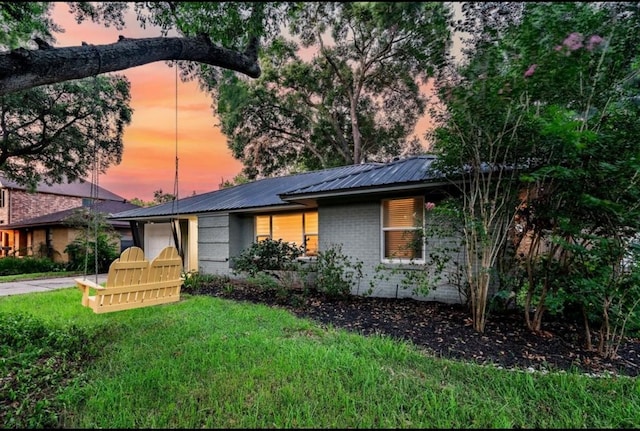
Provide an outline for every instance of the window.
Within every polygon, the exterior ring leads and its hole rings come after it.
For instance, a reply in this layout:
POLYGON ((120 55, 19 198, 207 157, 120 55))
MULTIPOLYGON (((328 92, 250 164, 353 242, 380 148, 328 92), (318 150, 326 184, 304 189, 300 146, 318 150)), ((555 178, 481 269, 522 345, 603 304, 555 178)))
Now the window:
POLYGON ((0 189, 0 208, 4 208, 6 205, 6 190, 4 189, 0 189))
POLYGON ((409 198, 382 200, 382 259, 386 261, 424 261, 424 242, 422 236, 422 222, 424 218, 424 197, 411 197, 409 198))
POLYGON ((260 215, 255 217, 256 241, 261 241, 266 239, 281 240, 285 242, 293 243, 304 248, 306 256, 314 256, 317 254, 318 238, 318 214, 316 210, 312 212, 290 213, 267 215, 260 215))

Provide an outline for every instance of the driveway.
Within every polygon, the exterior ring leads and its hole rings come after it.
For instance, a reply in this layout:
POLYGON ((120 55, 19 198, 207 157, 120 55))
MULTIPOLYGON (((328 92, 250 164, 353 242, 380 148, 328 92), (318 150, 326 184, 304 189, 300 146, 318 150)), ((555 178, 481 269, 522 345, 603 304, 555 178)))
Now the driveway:
MULTIPOLYGON (((77 276, 42 279, 16 281, 10 282, 0 282, 0 296, 49 291, 56 289, 71 287, 75 286, 75 278, 85 278, 94 282, 96 282, 96 275, 79 275, 77 276)), ((97 283, 102 283, 106 281, 107 274, 99 274, 97 278, 97 283)))

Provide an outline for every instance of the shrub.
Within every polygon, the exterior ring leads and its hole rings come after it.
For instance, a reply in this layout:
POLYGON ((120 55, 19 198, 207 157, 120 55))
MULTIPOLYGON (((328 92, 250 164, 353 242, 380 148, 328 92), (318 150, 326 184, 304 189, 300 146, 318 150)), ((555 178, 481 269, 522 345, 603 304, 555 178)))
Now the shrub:
POLYGON ((261 272, 272 271, 295 270, 299 269, 296 259, 303 254, 303 249, 292 243, 285 242, 281 240, 264 239, 266 240, 253 243, 250 247, 244 250, 236 257, 232 258, 232 265, 234 273, 239 274, 244 273, 252 277, 261 272))
POLYGON ((211 287, 226 287, 230 282, 230 277, 226 275, 212 274, 204 274, 198 271, 189 271, 184 274, 185 280, 182 289, 185 293, 196 294, 206 293, 211 287))
POLYGON ((3 276, 7 275, 26 274, 45 272, 54 272, 64 270, 64 265, 56 262, 48 258, 32 257, 20 257, 8 256, 0 259, 0 275, 3 276))
POLYGON ((353 261, 347 256, 343 254, 341 245, 334 245, 323 251, 319 251, 317 255, 317 260, 312 268, 316 273, 316 277, 315 281, 317 290, 334 297, 350 295, 351 289, 362 276, 362 268, 363 262, 357 260, 353 261))
POLYGON ((4 360, 0 362, 0 372, 3 377, 0 381, 0 393, 4 394, 0 402, 0 422, 4 428, 18 429, 23 428, 60 428, 58 413, 64 408, 58 396, 62 388, 82 379, 82 367, 86 366, 87 360, 97 355, 99 346, 86 342, 90 335, 85 329, 75 326, 62 329, 51 327, 40 320, 25 314, 14 314, 0 314, 0 354, 4 360))
MULTIPOLYGON (((65 252, 69 254, 69 261, 66 268, 73 271, 92 270, 95 268, 96 260, 96 246, 94 241, 79 237, 71 243, 65 248, 65 252)), ((107 272, 111 263, 119 256, 118 248, 112 241, 111 237, 104 233, 100 233, 97 238, 97 260, 98 272, 107 272)))

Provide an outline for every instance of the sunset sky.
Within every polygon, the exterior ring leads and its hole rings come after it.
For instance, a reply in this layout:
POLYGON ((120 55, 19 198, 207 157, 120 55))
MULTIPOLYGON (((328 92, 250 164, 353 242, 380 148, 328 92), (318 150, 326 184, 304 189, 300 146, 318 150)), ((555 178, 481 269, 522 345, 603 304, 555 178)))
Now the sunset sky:
MULTIPOLYGON (((178 153, 178 197, 185 197, 218 189, 219 184, 224 180, 230 180, 242 170, 242 164, 233 158, 227 147, 226 138, 215 125, 219 121, 213 116, 210 96, 200 91, 196 82, 182 83, 178 78, 177 97, 177 145, 176 140, 176 82, 175 69, 170 67, 164 62, 158 62, 117 72, 127 76, 131 84, 131 106, 133 110, 132 122, 125 130, 122 162, 118 165, 110 167, 105 174, 100 174, 98 181, 99 185, 127 199, 137 198, 147 201, 153 200, 153 191, 160 189, 165 193, 174 193, 176 146, 178 153)), ((64 2, 56 3, 53 15, 54 21, 65 29, 65 33, 55 33, 56 47, 77 46, 84 42, 97 45, 115 43, 120 35, 133 38, 155 37, 160 35, 160 30, 153 28, 141 29, 135 20, 129 20, 126 28, 121 31, 88 22, 77 25, 64 2)))
MULTIPOLYGON (((213 115, 210 96, 199 90, 196 82, 182 83, 178 78, 177 91, 177 115, 176 110, 176 82, 175 69, 161 61, 117 72, 127 76, 131 84, 131 107, 133 111, 132 122, 125 130, 122 162, 99 175, 98 182, 100 186, 127 199, 139 198, 145 201, 153 200, 153 192, 160 189, 165 193, 174 193, 176 147, 178 160, 178 197, 182 198, 219 189, 222 180, 232 180, 242 169, 242 163, 232 157, 224 136, 216 126, 218 119, 213 115)), ((156 28, 141 29, 131 12, 126 28, 121 31, 88 22, 77 25, 64 2, 58 2, 53 10, 53 21, 65 29, 65 33, 55 33, 56 47, 77 46, 84 42, 96 45, 115 43, 120 35, 131 38, 158 37, 161 32, 156 28)), ((416 132, 419 137, 423 135, 428 123, 425 119, 419 123, 416 132)))

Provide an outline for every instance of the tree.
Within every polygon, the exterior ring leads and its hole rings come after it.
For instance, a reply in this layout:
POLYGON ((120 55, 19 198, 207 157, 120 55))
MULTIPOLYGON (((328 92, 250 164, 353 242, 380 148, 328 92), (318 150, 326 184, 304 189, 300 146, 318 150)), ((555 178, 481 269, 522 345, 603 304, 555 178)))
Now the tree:
POLYGON ((246 175, 251 178, 299 170, 306 170, 360 163, 365 160, 388 160, 403 153, 421 152, 418 138, 408 139, 417 121, 424 113, 426 100, 420 89, 443 59, 450 40, 448 26, 450 12, 444 3, 343 3, 321 2, 304 4, 290 21, 289 32, 301 42, 281 37, 265 48, 260 58, 264 73, 259 79, 250 81, 228 72, 218 86, 217 113, 221 121, 221 129, 229 138, 228 143, 235 157, 244 162, 246 175))
POLYGON ((157 189, 159 190, 154 191, 154 195, 153 204, 156 205, 173 201, 175 200, 175 195, 163 192, 162 189, 157 189))
MULTIPOLYGON (((164 193, 162 189, 154 190, 154 197, 152 201, 144 201, 136 197, 130 200, 130 202, 136 205, 143 207, 148 207, 158 205, 165 203, 171 202, 175 200, 175 195, 167 193, 164 193)), ((193 194, 195 195, 195 190, 193 194)))
MULTIPOLYGON (((618 329, 631 314, 640 292, 632 287, 633 272, 619 270, 630 238, 638 231, 640 147, 635 138, 640 126, 637 95, 638 4, 559 3, 550 8, 545 3, 487 5, 466 9, 470 23, 484 23, 481 33, 474 33, 467 46, 468 62, 439 83, 441 101, 447 108, 434 137, 444 167, 459 174, 459 166, 467 166, 469 174, 463 190, 467 253, 474 260, 467 262, 475 330, 484 330, 487 297, 500 250, 505 249, 509 232, 521 231, 514 239, 527 239, 518 262, 526 273, 525 319, 530 329, 541 331, 540 323, 545 311, 559 311, 573 303, 585 310, 585 323, 598 321, 608 329, 615 310, 618 329), (495 8, 519 12, 491 21, 484 12, 495 8), (533 320, 528 316, 531 308, 536 309, 533 320), (601 317, 595 319, 594 303, 601 317), (616 310, 611 304, 623 304, 616 310)), ((480 31, 468 24, 466 31, 480 31)))
POLYGON ((640 287, 636 282, 640 269, 637 264, 627 267, 623 265, 630 239, 635 237, 640 227, 640 145, 635 138, 640 131, 640 108, 637 101, 639 84, 637 46, 640 41, 640 7, 634 3, 607 3, 600 5, 585 3, 565 3, 549 14, 544 8, 530 6, 532 19, 522 22, 519 40, 529 46, 530 63, 529 90, 540 107, 538 118, 541 132, 547 138, 538 155, 545 162, 523 179, 533 192, 525 204, 530 215, 523 228, 534 242, 525 257, 527 280, 526 324, 539 332, 545 311, 555 312, 578 308, 584 316, 586 346, 591 348, 591 326, 599 325, 598 353, 613 356, 640 299, 640 287), (533 36, 537 33, 549 36, 549 44, 542 44, 533 36), (529 308, 534 308, 533 318, 529 316, 529 308))
MULTIPOLYGON (((260 39, 275 28, 280 15, 278 3, 252 3, 230 2, 198 3, 174 2, 169 3, 121 2, 94 3, 88 2, 67 2, 78 22, 88 19, 121 29, 124 25, 123 13, 132 5, 136 11, 138 20, 144 25, 159 25, 165 37, 140 39, 121 38, 113 44, 98 46, 86 44, 79 47, 55 48, 53 33, 62 30, 49 19, 51 3, 11 3, 1 2, 2 13, 0 18, 9 35, 0 39, 0 44, 12 50, 0 54, 0 95, 37 86, 98 75, 158 61, 172 60, 183 61, 184 76, 204 73, 207 77, 204 82, 215 79, 216 71, 203 66, 210 65, 240 72, 252 77, 260 76, 257 54, 260 39), (176 30, 182 37, 166 37, 169 30, 176 30), (26 49, 25 46, 36 43, 39 49, 26 49), (198 68, 188 62, 198 62, 202 66, 198 68)), ((294 2, 288 7, 296 7, 294 2)))
POLYGON ((469 286, 468 293, 474 329, 479 332, 484 332, 489 294, 495 279, 495 268, 508 237, 508 228, 518 202, 518 179, 520 171, 531 151, 532 133, 529 125, 524 121, 532 104, 525 98, 518 97, 519 88, 523 86, 523 79, 503 73, 501 69, 503 65, 499 61, 502 47, 490 43, 479 46, 469 64, 459 69, 457 78, 439 82, 440 95, 447 111, 432 114, 443 123, 433 131, 433 151, 439 156, 435 165, 452 179, 460 192, 461 219, 465 251, 465 275, 469 286))
POLYGON ((102 76, 87 80, 72 81, 8 94, 0 97, 0 168, 6 176, 20 183, 33 187, 39 182, 59 183, 65 180, 73 181, 84 176, 95 167, 102 172, 110 165, 119 163, 122 155, 124 127, 131 122, 130 93, 128 80, 118 76, 102 76))
POLYGON ((76 228, 78 232, 77 237, 65 247, 65 251, 69 256, 68 269, 77 271, 82 270, 86 273, 96 272, 96 274, 108 271, 110 264, 119 256, 119 236, 114 227, 107 222, 106 214, 101 212, 86 208, 76 209, 65 221, 68 226, 76 228))
POLYGON ((17 49, 5 54, 0 54, 0 95, 31 88, 36 86, 89 77, 130 68, 154 62, 168 60, 182 60, 199 62, 240 72, 254 78, 260 76, 260 69, 257 60, 257 39, 242 53, 214 45, 207 37, 192 37, 171 38, 163 37, 135 39, 120 38, 116 43, 105 45, 89 45, 77 47, 59 48, 48 47, 36 50, 17 49))
POLYGON ((85 176, 95 161, 101 171, 121 160, 123 127, 131 122, 129 83, 121 77, 102 74, 158 60, 191 60, 201 62, 199 68, 187 61, 180 61, 184 79, 199 78, 208 83, 215 81, 217 70, 206 63, 241 71, 251 76, 258 76, 260 71, 256 62, 259 37, 266 35, 265 25, 278 19, 279 15, 266 13, 280 6, 269 4, 247 3, 185 3, 69 2, 70 11, 78 22, 88 19, 121 29, 124 25, 124 11, 133 6, 142 25, 159 25, 165 37, 170 30, 175 30, 184 37, 172 38, 166 37, 133 40, 122 38, 112 45, 96 46, 83 43, 82 47, 54 48, 54 33, 64 31, 50 19, 52 3, 1 3, 0 8, 0 23, 5 31, 0 37, 0 80, 0 103, 2 107, 0 154, 0 169, 17 182, 31 186, 42 180, 53 183, 85 176), (226 45, 215 45, 212 40, 226 45))

